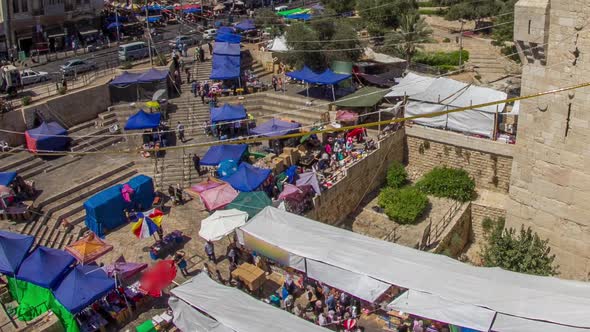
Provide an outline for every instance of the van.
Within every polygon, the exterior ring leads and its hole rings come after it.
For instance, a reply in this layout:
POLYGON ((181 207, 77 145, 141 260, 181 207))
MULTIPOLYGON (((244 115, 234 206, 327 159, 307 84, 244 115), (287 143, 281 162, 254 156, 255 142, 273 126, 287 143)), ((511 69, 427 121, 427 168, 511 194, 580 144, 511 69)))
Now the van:
POLYGON ((214 39, 216 37, 217 33, 217 29, 207 29, 209 30, 205 30, 203 34, 203 39, 207 40, 214 39))
POLYGON ((283 6, 278 6, 274 8, 275 12, 278 12, 288 10, 289 7, 285 5, 281 5, 283 6))
POLYGON ((132 61, 138 59, 145 58, 149 56, 149 51, 148 47, 145 42, 135 42, 119 46, 118 53, 119 60, 124 61, 132 61))

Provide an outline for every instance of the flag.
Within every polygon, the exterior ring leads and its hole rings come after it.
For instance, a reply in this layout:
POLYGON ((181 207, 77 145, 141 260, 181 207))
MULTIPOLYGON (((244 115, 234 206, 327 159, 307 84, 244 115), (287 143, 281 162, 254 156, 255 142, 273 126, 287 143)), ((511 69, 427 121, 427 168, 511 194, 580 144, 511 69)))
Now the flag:
POLYGON ((141 212, 137 213, 137 221, 132 224, 131 232, 138 238, 144 239, 149 237, 155 233, 161 225, 163 214, 160 210, 156 209, 152 209, 145 212, 141 212))

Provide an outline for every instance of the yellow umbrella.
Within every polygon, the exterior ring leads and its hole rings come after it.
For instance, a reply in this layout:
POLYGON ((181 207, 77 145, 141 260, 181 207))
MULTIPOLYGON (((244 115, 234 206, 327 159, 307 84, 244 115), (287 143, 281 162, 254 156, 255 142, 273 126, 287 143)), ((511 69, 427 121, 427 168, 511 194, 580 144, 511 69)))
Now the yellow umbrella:
POLYGON ((147 103, 146 101, 146 106, 152 108, 159 108, 160 106, 159 102, 157 101, 148 101, 147 103))

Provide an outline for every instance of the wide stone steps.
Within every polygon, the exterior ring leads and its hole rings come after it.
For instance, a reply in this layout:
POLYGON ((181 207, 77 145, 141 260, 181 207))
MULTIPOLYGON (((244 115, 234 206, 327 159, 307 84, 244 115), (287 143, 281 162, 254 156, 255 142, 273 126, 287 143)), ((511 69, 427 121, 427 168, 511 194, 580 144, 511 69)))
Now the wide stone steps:
POLYGON ((101 174, 50 197, 42 201, 37 204, 37 209, 44 212, 42 217, 36 219, 32 222, 25 224, 21 230, 21 233, 25 234, 34 235, 38 234, 42 225, 46 223, 51 217, 53 213, 80 200, 79 196, 84 195, 84 193, 91 192, 92 194, 101 190, 96 191, 96 188, 100 186, 102 182, 124 171, 133 166, 133 162, 130 162, 105 171, 101 174))

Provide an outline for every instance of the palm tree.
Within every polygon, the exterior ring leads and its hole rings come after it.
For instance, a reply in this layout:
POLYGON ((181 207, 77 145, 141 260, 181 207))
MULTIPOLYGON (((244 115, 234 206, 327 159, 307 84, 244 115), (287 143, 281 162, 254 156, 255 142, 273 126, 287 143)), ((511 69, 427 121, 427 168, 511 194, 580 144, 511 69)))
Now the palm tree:
POLYGON ((400 25, 399 29, 387 35, 384 47, 385 51, 406 59, 407 61, 407 67, 409 67, 412 59, 422 46, 419 44, 431 42, 432 29, 428 26, 424 19, 416 12, 410 12, 412 13, 403 14, 400 18, 400 25))

